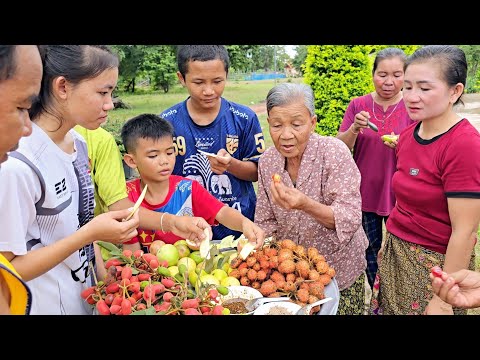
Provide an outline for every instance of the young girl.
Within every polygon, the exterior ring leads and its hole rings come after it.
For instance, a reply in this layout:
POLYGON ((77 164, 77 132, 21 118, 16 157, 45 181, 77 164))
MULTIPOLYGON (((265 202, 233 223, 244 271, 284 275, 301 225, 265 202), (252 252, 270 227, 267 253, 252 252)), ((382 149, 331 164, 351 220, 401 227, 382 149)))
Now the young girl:
POLYGON ((111 95, 118 78, 118 59, 106 46, 71 45, 42 47, 43 63, 43 76, 39 99, 29 110, 33 122, 31 136, 20 140, 18 151, 11 154, 11 159, 2 166, 0 196, 2 240, 0 244, 0 251, 13 265, 31 289, 33 298, 31 314, 92 314, 92 309, 80 296, 81 291, 93 284, 94 252, 92 243, 96 240, 120 243, 137 235, 138 215, 127 221, 121 221, 129 215, 128 209, 105 213, 93 219, 94 198, 85 140, 72 129, 77 124, 89 129, 98 128, 107 118, 107 112, 113 108, 111 95))

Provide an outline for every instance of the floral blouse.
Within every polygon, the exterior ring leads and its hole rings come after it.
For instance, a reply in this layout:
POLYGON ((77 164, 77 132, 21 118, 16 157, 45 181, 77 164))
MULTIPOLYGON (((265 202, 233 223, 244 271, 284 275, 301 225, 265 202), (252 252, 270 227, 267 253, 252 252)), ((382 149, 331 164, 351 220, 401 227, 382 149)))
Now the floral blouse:
POLYGON ((270 184, 274 173, 279 173, 285 186, 294 186, 286 169, 286 159, 273 146, 266 150, 259 162, 258 195, 254 222, 266 231, 266 236, 275 236, 278 240, 291 239, 307 248, 316 247, 336 272, 336 277, 340 290, 344 290, 353 284, 366 268, 365 251, 368 245, 368 240, 362 226, 360 183, 361 175, 347 146, 337 138, 312 134, 310 138, 302 158, 296 183, 297 189, 317 202, 330 206, 333 210, 336 229, 329 229, 320 224, 312 216, 299 210, 286 210, 271 202, 270 184))

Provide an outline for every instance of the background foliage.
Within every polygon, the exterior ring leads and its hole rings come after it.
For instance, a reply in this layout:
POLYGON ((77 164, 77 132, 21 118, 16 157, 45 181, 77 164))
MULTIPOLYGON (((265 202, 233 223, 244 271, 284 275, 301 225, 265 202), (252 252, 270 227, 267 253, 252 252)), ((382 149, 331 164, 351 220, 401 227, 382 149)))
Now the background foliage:
POLYGON ((323 135, 336 135, 349 102, 354 98, 375 90, 372 83, 372 66, 376 52, 386 47, 393 46, 401 48, 409 55, 419 46, 385 45, 309 45, 307 49, 306 59, 303 65, 305 82, 311 86, 314 92, 316 112, 318 119, 316 131, 323 135))

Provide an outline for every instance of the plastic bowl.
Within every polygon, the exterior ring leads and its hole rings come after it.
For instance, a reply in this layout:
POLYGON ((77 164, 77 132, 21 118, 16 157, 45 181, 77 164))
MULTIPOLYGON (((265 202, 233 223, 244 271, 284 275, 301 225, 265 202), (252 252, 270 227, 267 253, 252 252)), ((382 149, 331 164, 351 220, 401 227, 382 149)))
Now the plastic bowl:
POLYGON ((281 301, 277 302, 272 302, 263 304, 258 307, 253 313, 255 315, 295 315, 297 311, 301 308, 301 306, 292 302, 286 301, 281 301))
POLYGON ((331 282, 325 287, 324 292, 325 297, 331 297, 334 299, 320 306, 320 311, 316 315, 336 315, 338 308, 339 303, 340 295, 338 284, 334 277, 331 282))
MULTIPOLYGON (((245 286, 228 286, 229 293, 220 297, 220 305, 227 300, 235 298, 239 298, 249 300, 263 297, 263 295, 257 290, 251 287, 245 286)), ((253 312, 248 312, 244 314, 253 314, 253 312)), ((234 315, 245 315, 243 314, 231 314, 234 315)))

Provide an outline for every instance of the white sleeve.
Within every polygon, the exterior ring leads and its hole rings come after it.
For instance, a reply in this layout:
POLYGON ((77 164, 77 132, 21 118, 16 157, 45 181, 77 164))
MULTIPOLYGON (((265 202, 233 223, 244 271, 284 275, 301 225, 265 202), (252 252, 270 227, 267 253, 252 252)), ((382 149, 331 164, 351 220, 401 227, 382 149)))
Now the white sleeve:
POLYGON ((24 255, 27 251, 26 243, 33 238, 39 237, 38 226, 36 226, 36 212, 35 203, 41 198, 41 190, 40 181, 37 175, 28 165, 21 161, 10 156, 9 158, 2 166, 0 170, 0 251, 12 252, 16 255, 24 255))

